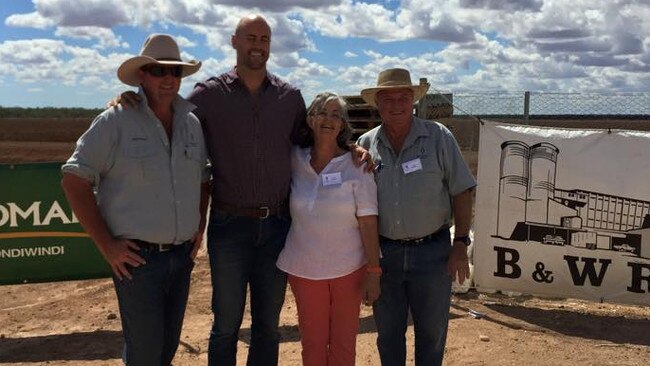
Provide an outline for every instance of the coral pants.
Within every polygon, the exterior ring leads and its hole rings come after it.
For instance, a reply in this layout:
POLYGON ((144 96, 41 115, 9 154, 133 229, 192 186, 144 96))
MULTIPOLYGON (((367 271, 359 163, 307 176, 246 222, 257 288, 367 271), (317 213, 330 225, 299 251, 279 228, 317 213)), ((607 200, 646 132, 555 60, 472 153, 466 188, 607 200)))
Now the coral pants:
POLYGON ((362 287, 366 272, 365 266, 352 273, 342 277, 322 280, 311 280, 291 275, 287 276, 297 303, 299 325, 302 347, 303 366, 343 366, 355 364, 355 358, 356 338, 358 330, 360 306, 362 298, 362 287))

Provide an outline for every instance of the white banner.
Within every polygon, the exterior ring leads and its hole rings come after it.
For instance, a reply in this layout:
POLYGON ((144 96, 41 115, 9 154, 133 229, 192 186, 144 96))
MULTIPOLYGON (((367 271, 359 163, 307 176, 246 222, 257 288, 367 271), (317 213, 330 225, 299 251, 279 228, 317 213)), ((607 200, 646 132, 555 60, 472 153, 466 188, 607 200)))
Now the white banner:
POLYGON ((488 121, 481 127, 475 221, 474 276, 476 288, 483 291, 501 290, 541 295, 580 298, 598 301, 650 305, 650 133, 636 131, 581 130, 500 124, 488 121))

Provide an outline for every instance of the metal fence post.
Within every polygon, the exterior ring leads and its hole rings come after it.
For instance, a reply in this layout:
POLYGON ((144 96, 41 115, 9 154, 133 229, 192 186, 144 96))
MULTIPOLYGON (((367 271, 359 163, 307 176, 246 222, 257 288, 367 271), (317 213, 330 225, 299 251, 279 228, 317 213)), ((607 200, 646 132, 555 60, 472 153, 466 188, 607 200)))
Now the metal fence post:
POLYGON ((529 124, 529 118, 530 100, 530 93, 529 91, 525 91, 524 96, 524 124, 529 124))
MULTIPOLYGON (((417 106, 417 117, 425 119, 427 119, 427 112, 429 108, 429 101, 426 95, 418 101, 417 106)), ((419 80, 420 85, 427 85, 428 83, 427 78, 420 78, 420 82, 419 80)))

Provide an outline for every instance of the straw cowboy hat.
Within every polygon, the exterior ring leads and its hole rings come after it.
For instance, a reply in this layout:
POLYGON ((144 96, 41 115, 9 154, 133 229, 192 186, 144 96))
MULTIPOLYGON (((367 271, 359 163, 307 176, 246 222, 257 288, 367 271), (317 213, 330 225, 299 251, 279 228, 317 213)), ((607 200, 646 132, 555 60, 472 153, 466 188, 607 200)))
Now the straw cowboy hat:
POLYGON ((198 71, 201 66, 201 62, 194 60, 186 62, 181 60, 179 49, 177 44, 171 36, 164 34, 151 34, 145 41, 139 55, 131 58, 123 62, 117 70, 117 76, 123 83, 133 86, 139 86, 140 80, 136 72, 143 66, 149 64, 154 64, 174 66, 178 65, 183 67, 183 72, 182 77, 188 76, 198 71))
POLYGON ((376 87, 362 89, 361 94, 362 97, 370 106, 377 107, 375 100, 377 93, 383 90, 400 89, 410 89, 413 91, 414 103, 425 95, 428 89, 428 84, 414 85, 411 82, 410 74, 408 70, 397 68, 384 70, 379 74, 376 87))

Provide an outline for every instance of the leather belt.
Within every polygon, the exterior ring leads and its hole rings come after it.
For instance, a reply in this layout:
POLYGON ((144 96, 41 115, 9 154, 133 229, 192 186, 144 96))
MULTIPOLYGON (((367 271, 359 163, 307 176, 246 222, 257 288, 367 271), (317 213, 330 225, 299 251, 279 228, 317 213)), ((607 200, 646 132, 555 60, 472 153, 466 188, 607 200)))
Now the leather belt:
POLYGON ((404 245, 417 245, 435 238, 437 236, 444 230, 447 230, 449 226, 445 225, 439 229, 435 232, 422 237, 417 238, 397 239, 391 239, 380 235, 380 239, 385 240, 389 240, 404 245))
POLYGON ((137 239, 128 239, 135 243, 142 248, 147 248, 159 252, 166 252, 175 249, 183 247, 184 245, 191 244, 191 239, 179 244, 169 243, 153 243, 137 239))
POLYGON ((275 207, 263 206, 255 208, 249 208, 239 207, 232 205, 220 202, 216 202, 212 205, 218 209, 237 216, 241 216, 252 217, 261 219, 265 219, 271 216, 276 216, 282 213, 287 212, 287 205, 283 204, 275 207))

